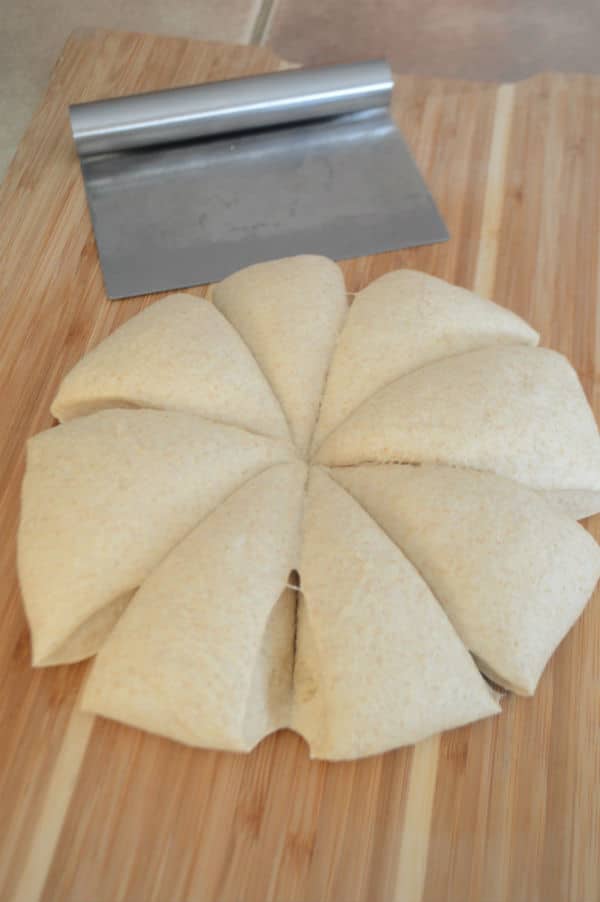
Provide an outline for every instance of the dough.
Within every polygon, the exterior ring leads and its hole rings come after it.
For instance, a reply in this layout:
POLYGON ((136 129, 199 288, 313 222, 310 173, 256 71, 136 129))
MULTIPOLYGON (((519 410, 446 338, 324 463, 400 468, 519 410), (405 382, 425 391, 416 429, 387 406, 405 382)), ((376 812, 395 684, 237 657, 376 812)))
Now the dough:
POLYGON ((273 730, 288 726, 305 736, 312 756, 336 760, 375 754, 499 712, 498 698, 482 674, 508 690, 532 694, 554 649, 578 618, 600 574, 600 551, 576 519, 600 511, 600 441, 596 423, 576 374, 563 356, 537 346, 538 334, 512 312, 426 274, 403 270, 384 276, 362 291, 349 307, 340 268, 330 260, 307 255, 248 267, 213 288, 213 302, 181 293, 154 303, 87 354, 65 378, 52 407, 61 424, 29 440, 18 542, 19 572, 36 665, 64 664, 97 654, 82 700, 86 710, 196 746, 247 751, 273 730))

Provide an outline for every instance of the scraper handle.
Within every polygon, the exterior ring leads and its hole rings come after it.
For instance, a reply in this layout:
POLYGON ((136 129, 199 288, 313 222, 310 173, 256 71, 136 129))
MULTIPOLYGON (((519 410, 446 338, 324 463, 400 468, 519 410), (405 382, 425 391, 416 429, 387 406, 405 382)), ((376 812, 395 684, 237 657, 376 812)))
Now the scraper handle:
POLYGON ((382 60, 291 70, 253 77, 223 81, 73 105, 70 109, 71 126, 78 153, 84 156, 183 141, 350 113, 389 105, 393 86, 393 77, 388 64, 382 60))

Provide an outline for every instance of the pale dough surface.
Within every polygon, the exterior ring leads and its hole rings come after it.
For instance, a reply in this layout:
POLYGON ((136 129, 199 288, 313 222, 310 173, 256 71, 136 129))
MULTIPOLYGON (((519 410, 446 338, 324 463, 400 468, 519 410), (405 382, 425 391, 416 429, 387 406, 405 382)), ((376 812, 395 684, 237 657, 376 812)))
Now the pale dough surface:
POLYGON ((337 336, 348 313, 345 286, 339 266, 322 257, 300 256, 270 263, 257 264, 232 275, 214 288, 213 297, 215 305, 236 328, 254 355, 280 401, 295 441, 302 454, 307 450, 316 424, 327 371, 337 336))
POLYGON ((305 516, 305 538, 300 565, 305 612, 297 639, 298 692, 292 725, 308 739, 313 756, 338 759, 360 757, 418 741, 438 731, 499 712, 499 706, 444 612, 413 565, 367 513, 325 472, 314 466, 311 471, 305 516), (305 658, 305 641, 309 647, 305 658))
POLYGON ((533 693, 547 659, 581 612, 600 575, 600 549, 588 532, 575 522, 554 511, 537 493, 493 474, 432 465, 394 467, 391 472, 385 466, 365 465, 331 471, 340 485, 344 486, 407 556, 439 600, 466 647, 475 655, 481 667, 495 680, 519 693, 533 693))
POLYGON ((135 410, 108 410, 84 417, 31 438, 28 446, 19 540, 19 569, 26 608, 32 628, 34 663, 62 663, 95 653, 106 637, 93 620, 103 609, 136 590, 166 554, 204 515, 215 507, 246 479, 275 463, 289 459, 289 452, 283 444, 231 427, 173 411, 135 410), (70 647, 71 637, 84 624, 95 644, 84 654, 70 647))
POLYGON ((170 551, 139 591, 97 657, 85 693, 83 707, 126 722, 144 726, 150 697, 160 713, 158 731, 183 742, 232 750, 249 750, 266 734, 288 722, 294 645, 294 620, 282 605, 268 630, 269 621, 286 586, 288 574, 298 563, 305 471, 304 463, 276 466, 254 477, 234 492, 170 551), (253 674, 260 665, 267 670, 256 681, 253 674))
POLYGON ((513 692, 533 693, 551 654, 580 614, 600 574, 599 547, 575 519, 600 511, 600 437, 577 375, 563 356, 537 347, 538 333, 509 311, 432 276, 407 270, 387 274, 363 290, 349 306, 340 267, 325 257, 303 256, 248 267, 213 288, 212 301, 181 294, 156 302, 100 343, 66 375, 51 409, 62 423, 29 440, 18 542, 19 572, 36 665, 68 663, 97 654, 82 701, 88 710, 196 746, 247 751, 271 731, 290 725, 307 739, 312 756, 336 760, 375 754, 499 712, 498 699, 481 673, 513 692))
POLYGON ((239 335, 208 301, 180 293, 155 303, 130 320, 85 356, 63 381, 52 406, 52 412, 57 419, 65 421, 102 409, 120 407, 145 407, 189 411, 210 419, 246 428, 265 435, 284 438, 288 435, 285 418, 270 386, 252 355, 239 335))
POLYGON ((600 491, 600 443, 597 427, 576 373, 563 356, 551 350, 514 345, 469 351, 431 364, 391 382, 361 404, 323 443, 316 460, 331 466, 343 466, 360 462, 403 463, 442 463, 495 472, 534 488, 549 490, 565 489, 600 491))
POLYGON ((359 405, 383 386, 405 374, 434 361, 473 349, 500 344, 536 345, 540 337, 528 324, 511 312, 464 289, 422 272, 405 269, 386 274, 370 284, 354 298, 345 327, 340 337, 331 364, 314 442, 315 447, 359 405))

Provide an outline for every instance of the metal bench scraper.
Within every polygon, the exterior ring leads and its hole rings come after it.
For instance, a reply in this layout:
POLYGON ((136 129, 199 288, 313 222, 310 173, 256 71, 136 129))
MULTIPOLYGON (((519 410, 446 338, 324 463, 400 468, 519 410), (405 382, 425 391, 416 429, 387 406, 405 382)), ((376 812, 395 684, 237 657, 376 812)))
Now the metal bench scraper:
POLYGON ((449 235, 424 182, 389 112, 394 77, 384 60, 295 70, 74 105, 70 109, 72 130, 81 165, 107 292, 112 299, 214 282, 250 263, 303 253, 319 253, 338 259, 446 240, 449 235))

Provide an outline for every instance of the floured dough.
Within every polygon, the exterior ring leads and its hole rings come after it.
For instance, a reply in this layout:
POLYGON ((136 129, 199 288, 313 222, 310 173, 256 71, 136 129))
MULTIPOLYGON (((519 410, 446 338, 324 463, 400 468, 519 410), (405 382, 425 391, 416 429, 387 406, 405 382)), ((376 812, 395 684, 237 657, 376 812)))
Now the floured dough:
POLYGON ((304 613, 297 639, 298 694, 295 703, 293 726, 307 738, 314 756, 337 759, 360 757, 418 741, 435 732, 499 712, 499 706, 443 610, 420 575, 401 550, 360 506, 324 472, 317 467, 311 470, 305 517, 305 538, 300 565, 304 613))
POLYGON ((514 344, 536 345, 539 335, 521 319, 509 311, 464 289, 422 272, 404 269, 383 275, 355 296, 330 369, 317 430, 314 439, 315 447, 359 405, 378 390, 403 375, 435 361, 474 349, 497 345, 514 344))
POLYGON ((249 267, 231 276, 215 287, 213 297, 215 305, 236 328, 252 352, 279 399, 297 445, 303 454, 308 447, 316 424, 326 375, 337 336, 347 313, 346 293, 341 271, 333 262, 321 257, 301 256, 249 267))
POLYGON ((85 709, 191 745, 247 752, 269 732, 288 726, 305 736, 314 758, 345 759, 375 754, 499 712, 498 699, 481 673, 508 690, 532 694, 554 649, 579 616, 600 574, 599 547, 575 519, 600 511, 600 441, 596 423, 576 374, 563 356, 535 346, 539 336, 516 315, 438 278, 407 270, 387 274, 362 291, 349 308, 340 268, 325 257, 304 256, 248 267, 213 288, 211 301, 181 294, 156 302, 100 343, 66 375, 51 409, 61 423, 29 440, 18 542, 19 572, 36 665, 69 663, 97 654, 82 698, 85 709))
POLYGON ((562 355, 549 350, 510 345, 472 351, 435 362, 390 383, 364 402, 330 435, 317 454, 317 460, 330 466, 343 466, 362 461, 402 463, 443 463, 495 472, 535 488, 547 490, 567 489, 600 491, 600 458, 597 426, 574 369, 562 355))
POLYGON ((96 653, 113 623, 105 609, 116 602, 120 612, 122 600, 138 588, 165 555, 197 522, 251 476, 290 456, 284 445, 240 430, 176 412, 141 410, 109 410, 85 417, 35 436, 29 441, 23 495, 19 543, 19 568, 26 608, 32 627, 35 664, 63 663, 96 653), (71 645, 72 638, 82 643, 84 633, 90 633, 85 654, 71 645), (107 618, 106 629, 99 628, 107 618))
POLYGON ((600 548, 580 525, 554 511, 537 493, 494 474, 434 465, 388 467, 372 465, 336 469, 335 477, 373 518, 414 565, 442 605, 459 636, 491 679, 517 692, 532 694, 550 655, 581 612, 600 575, 600 548))
POLYGON ((189 411, 218 422, 244 427, 261 434, 281 438, 288 436, 285 418, 270 386, 252 355, 238 334, 207 300, 184 294, 177 294, 154 304, 129 321, 84 357, 64 379, 51 410, 57 420, 66 421, 101 409, 124 407, 143 407, 189 411))
POLYGON ((153 730, 191 744, 234 750, 249 750, 266 734, 289 722, 294 640, 294 613, 285 590, 289 572, 298 565, 305 467, 301 463, 272 467, 242 485, 168 553, 136 595, 96 659, 83 699, 84 708, 136 725, 145 726, 149 694, 160 716, 153 730))

